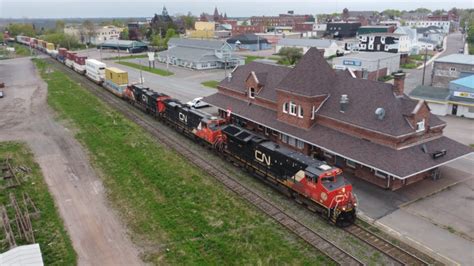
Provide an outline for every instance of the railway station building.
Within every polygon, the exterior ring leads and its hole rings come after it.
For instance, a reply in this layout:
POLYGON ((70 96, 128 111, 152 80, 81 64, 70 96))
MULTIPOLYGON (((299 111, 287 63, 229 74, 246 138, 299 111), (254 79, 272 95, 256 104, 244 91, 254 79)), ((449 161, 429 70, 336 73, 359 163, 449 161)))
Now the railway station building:
POLYGON ((233 122, 259 133, 280 144, 325 161, 341 168, 346 172, 386 189, 395 190, 426 178, 440 178, 439 166, 472 153, 473 149, 442 135, 446 123, 430 112, 428 105, 422 100, 414 100, 404 94, 404 73, 396 74, 394 84, 355 78, 348 71, 339 71, 332 69, 317 49, 311 48, 293 68, 256 62, 237 67, 229 77, 221 81, 218 87, 218 92, 203 100, 218 108, 221 117, 230 116, 233 122))

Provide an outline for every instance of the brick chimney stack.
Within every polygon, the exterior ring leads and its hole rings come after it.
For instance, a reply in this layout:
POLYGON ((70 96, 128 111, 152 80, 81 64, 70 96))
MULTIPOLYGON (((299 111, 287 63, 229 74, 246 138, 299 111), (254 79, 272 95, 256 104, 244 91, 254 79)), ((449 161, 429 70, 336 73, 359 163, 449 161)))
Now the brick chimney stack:
POLYGON ((405 77, 405 73, 397 73, 395 74, 394 75, 394 81, 393 90, 394 94, 398 97, 400 97, 404 95, 404 87, 405 77))

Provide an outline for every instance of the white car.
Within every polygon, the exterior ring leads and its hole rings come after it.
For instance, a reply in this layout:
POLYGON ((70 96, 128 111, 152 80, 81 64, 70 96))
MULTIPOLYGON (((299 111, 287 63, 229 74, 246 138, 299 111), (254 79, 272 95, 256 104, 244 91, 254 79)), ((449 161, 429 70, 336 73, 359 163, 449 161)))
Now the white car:
POLYGON ((203 101, 202 102, 203 97, 199 97, 194 99, 193 100, 186 103, 189 106, 196 109, 207 107, 209 106, 209 104, 203 101))

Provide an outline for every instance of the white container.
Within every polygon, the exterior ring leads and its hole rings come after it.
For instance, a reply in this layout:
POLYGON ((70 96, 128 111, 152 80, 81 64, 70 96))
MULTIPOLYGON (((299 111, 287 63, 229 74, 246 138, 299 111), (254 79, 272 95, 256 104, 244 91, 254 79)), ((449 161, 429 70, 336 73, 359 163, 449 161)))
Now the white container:
POLYGON ((95 59, 86 59, 85 62, 86 76, 92 80, 97 83, 102 83, 105 79, 105 72, 106 64, 95 59))

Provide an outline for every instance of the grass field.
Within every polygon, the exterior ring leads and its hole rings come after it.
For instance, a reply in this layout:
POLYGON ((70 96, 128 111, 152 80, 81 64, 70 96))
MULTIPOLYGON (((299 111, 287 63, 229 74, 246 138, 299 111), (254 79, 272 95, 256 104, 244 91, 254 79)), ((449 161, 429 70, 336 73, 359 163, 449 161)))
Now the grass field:
POLYGON ((219 81, 211 80, 207 81, 205 81, 201 83, 203 86, 211 88, 217 88, 217 86, 219 83, 219 81))
POLYGON ((114 63, 116 63, 134 68, 139 69, 140 69, 143 71, 149 72, 155 74, 157 74, 163 76, 169 76, 174 75, 174 73, 169 71, 156 68, 149 68, 149 67, 134 63, 125 61, 117 61, 114 63))
POLYGON ((123 56, 119 56, 104 58, 104 60, 122 60, 133 59, 148 58, 148 55, 146 54, 140 54, 138 55, 133 55, 123 56))
POLYGON ((247 64, 254 61, 258 59, 263 59, 266 57, 260 56, 245 56, 245 64, 247 64))
POLYGON ((328 258, 310 247, 298 238, 247 203, 230 192, 211 177, 175 153, 159 145, 141 128, 104 104, 91 94, 69 79, 62 73, 55 71, 45 71, 47 67, 45 61, 35 61, 48 85, 48 103, 59 113, 60 117, 72 123, 77 131, 76 136, 89 151, 94 167, 98 168, 108 192, 108 197, 130 230, 133 241, 144 249, 144 261, 156 264, 219 264, 234 265, 251 264, 274 265, 331 264, 328 258))
MULTIPOLYGON (((34 160, 33 156, 29 149, 23 144, 15 142, 5 142, 0 144, 0 158, 4 159, 9 157, 13 168, 23 166, 31 169, 30 173, 17 173, 18 179, 25 179, 20 186, 4 190, 0 190, 0 205, 6 206, 10 203, 9 193, 14 193, 15 197, 21 208, 23 207, 22 201, 22 194, 27 192, 41 213, 39 219, 31 219, 36 242, 39 243, 45 265, 75 265, 77 260, 76 255, 68 235, 64 228, 63 222, 58 213, 52 197, 49 193, 48 188, 44 181, 41 171, 38 165, 34 160)), ((7 207, 8 215, 11 221, 15 217, 12 207, 7 207)), ((7 250, 8 244, 5 242, 0 244, 0 253, 7 250)), ((17 245, 28 244, 24 241, 16 237, 17 245)), ((4 239, 4 231, 2 227, 0 231, 0 239, 4 239)), ((12 229, 16 232, 16 225, 12 224, 12 229)), ((1 181, 2 186, 6 184, 1 181)))

